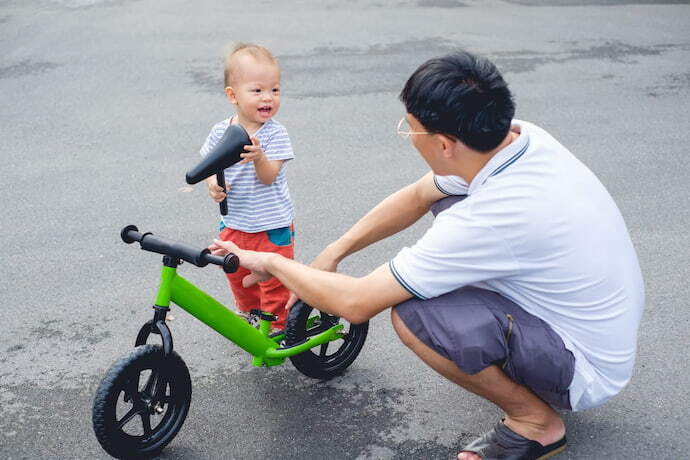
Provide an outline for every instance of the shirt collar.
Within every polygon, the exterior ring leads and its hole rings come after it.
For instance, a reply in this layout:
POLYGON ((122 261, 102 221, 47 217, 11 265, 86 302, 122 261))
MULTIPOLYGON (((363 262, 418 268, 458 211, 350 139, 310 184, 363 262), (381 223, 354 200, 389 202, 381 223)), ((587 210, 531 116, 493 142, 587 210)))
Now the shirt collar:
POLYGON ((468 195, 473 192, 487 181, 489 177, 499 174, 516 162, 527 150, 529 146, 529 137, 525 129, 518 120, 514 120, 511 126, 511 130, 519 133, 519 136, 507 146, 495 154, 477 174, 472 181, 468 189, 468 195))
MULTIPOLYGON (((266 126, 271 124, 275 122, 272 120, 274 119, 270 118, 268 120, 253 133, 247 133, 250 137, 252 136, 256 136, 259 132, 263 131, 266 126)), ((236 123, 239 124, 236 119, 237 115, 234 115, 227 119, 228 126, 236 123)))

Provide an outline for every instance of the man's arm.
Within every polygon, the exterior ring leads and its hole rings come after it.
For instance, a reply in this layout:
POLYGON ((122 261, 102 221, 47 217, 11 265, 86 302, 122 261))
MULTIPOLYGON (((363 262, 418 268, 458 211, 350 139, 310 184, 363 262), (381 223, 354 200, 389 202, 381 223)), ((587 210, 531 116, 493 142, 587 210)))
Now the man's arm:
POLYGON ((416 182, 390 195, 377 205, 340 238, 327 246, 312 263, 313 267, 331 271, 335 271, 337 264, 347 256, 374 243, 399 232, 413 224, 428 212, 433 203, 446 196, 436 186, 433 179, 433 172, 429 172, 416 182))
POLYGON ((312 306, 327 313, 342 317, 354 324, 363 322, 389 307, 397 304, 412 297, 410 293, 402 287, 392 274, 387 264, 382 265, 366 276, 357 278, 309 267, 275 253, 259 252, 243 250, 230 241, 215 240, 210 248, 214 254, 221 255, 232 252, 238 256, 242 266, 252 272, 242 280, 245 287, 274 276, 300 298, 312 306))
POLYGON ((230 242, 215 241, 211 248, 216 254, 223 254, 229 251, 239 256, 241 265, 253 273, 244 279, 245 286, 276 276, 293 294, 289 306, 298 298, 327 313, 342 317, 353 323, 362 323, 387 308, 413 297, 393 276, 387 264, 382 265, 368 275, 361 278, 355 278, 333 272, 344 257, 398 232, 410 226, 428 212, 433 203, 446 196, 435 185, 431 171, 416 182, 392 194, 377 205, 340 238, 328 246, 309 267, 273 253, 264 253, 242 250, 230 242))
POLYGON ((303 301, 321 311, 341 317, 354 324, 365 322, 387 308, 413 297, 393 276, 387 264, 382 265, 364 277, 356 278, 342 274, 324 271, 303 265, 293 260, 274 254, 266 265, 267 271, 277 278, 303 301))

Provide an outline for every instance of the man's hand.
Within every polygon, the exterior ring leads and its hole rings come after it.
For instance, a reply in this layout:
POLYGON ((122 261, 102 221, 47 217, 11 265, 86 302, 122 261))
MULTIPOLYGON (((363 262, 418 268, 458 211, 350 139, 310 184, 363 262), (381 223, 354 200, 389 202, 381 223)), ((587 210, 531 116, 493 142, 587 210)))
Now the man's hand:
POLYGON ((229 191, 231 186, 230 183, 226 182, 226 188, 225 190, 217 184, 216 176, 211 176, 206 180, 209 194, 215 202, 219 203, 225 200, 227 196, 227 191, 229 191))
MULTIPOLYGON (((339 260, 334 254, 330 246, 328 246, 313 260, 310 266, 317 269, 336 273, 339 260)), ((298 301, 298 297, 292 292, 285 306, 285 310, 289 311, 292 306, 298 301)))
POLYGON ((258 282, 265 281, 271 278, 272 274, 267 271, 267 265, 271 257, 275 257, 275 253, 258 252, 240 249, 239 247, 230 241, 225 241, 214 239, 214 243, 209 246, 209 250, 215 255, 223 256, 230 252, 238 256, 241 266, 252 272, 243 279, 243 285, 245 288, 253 285, 258 282))
POLYGON ((252 136, 251 138, 252 145, 244 146, 245 153, 241 153, 240 156, 242 159, 238 164, 244 164, 250 162, 259 162, 266 159, 265 153, 261 147, 260 141, 255 137, 252 136))

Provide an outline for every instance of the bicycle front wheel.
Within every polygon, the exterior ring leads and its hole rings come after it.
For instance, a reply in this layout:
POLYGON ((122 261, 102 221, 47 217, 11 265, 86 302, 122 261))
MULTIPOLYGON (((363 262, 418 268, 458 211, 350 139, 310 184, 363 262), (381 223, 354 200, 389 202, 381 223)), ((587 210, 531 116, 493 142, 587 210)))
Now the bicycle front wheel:
POLYGON ((94 401, 92 417, 94 431, 101 446, 112 456, 118 458, 138 458, 155 456, 174 438, 184 423, 191 401, 191 381, 188 369, 179 355, 174 352, 168 357, 164 359, 163 348, 157 345, 146 344, 137 347, 118 361, 109 369, 98 388, 94 401))

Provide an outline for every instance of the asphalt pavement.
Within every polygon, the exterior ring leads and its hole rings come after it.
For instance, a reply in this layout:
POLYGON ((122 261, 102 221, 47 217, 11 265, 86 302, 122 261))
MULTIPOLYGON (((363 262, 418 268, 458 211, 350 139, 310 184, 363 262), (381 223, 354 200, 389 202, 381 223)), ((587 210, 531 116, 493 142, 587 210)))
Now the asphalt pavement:
MULTIPOLYGON (((198 161, 198 151, 212 125, 232 111, 222 92, 222 51, 231 40, 260 42, 275 52, 283 68, 283 104, 277 117, 289 130, 297 158, 288 165, 289 186, 297 211, 297 259, 307 263, 383 197, 423 175, 427 167, 409 143, 395 135, 395 126, 405 111, 397 96, 409 74, 426 59, 460 47, 489 56, 503 72, 516 97, 518 118, 542 125, 593 170, 613 195, 629 227, 645 277, 647 297, 634 376, 626 389, 608 404, 593 410, 565 414, 570 448, 558 459, 690 459, 689 290, 690 165, 687 143, 690 96, 690 1, 550 0, 273 1, 1 0, 0 5, 0 153, 2 173, 0 235, 0 459, 107 459, 91 429, 91 407, 96 387, 109 366, 132 347, 138 329, 151 315, 161 258, 121 242, 118 231, 127 224, 199 247, 209 244, 217 227, 217 208, 201 185, 188 189, 183 173, 198 161)), ((501 415, 495 407, 435 375, 400 344, 385 313, 373 319, 365 348, 346 374, 326 383, 303 377, 288 363, 276 368, 253 368, 246 353, 174 306, 174 345, 191 370, 194 398, 185 426, 160 457, 167 459, 450 459, 470 439, 487 430, 501 415)), ((430 223, 428 216, 406 231, 348 258, 339 269, 360 276, 392 258, 402 246, 412 245, 430 223)), ((228 305, 233 303, 219 270, 183 265, 180 273, 228 305)))

